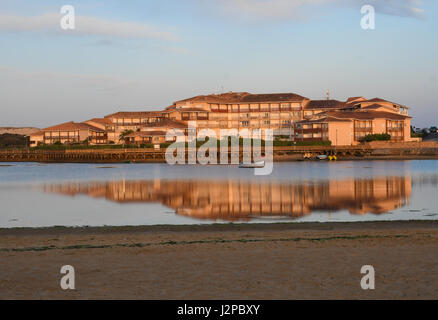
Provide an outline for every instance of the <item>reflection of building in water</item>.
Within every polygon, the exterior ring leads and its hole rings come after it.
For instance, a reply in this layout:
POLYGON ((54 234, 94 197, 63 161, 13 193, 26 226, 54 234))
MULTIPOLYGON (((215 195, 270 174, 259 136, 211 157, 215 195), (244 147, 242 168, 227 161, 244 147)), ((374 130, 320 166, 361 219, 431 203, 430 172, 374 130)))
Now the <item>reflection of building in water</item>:
POLYGON ((380 177, 372 179, 352 179, 315 182, 299 182, 291 183, 269 182, 198 180, 170 180, 124 181, 58 184, 45 186, 45 191, 72 195, 85 194, 92 197, 104 198, 121 203, 137 202, 160 203, 175 210, 177 214, 203 219, 244 220, 264 216, 280 216, 297 218, 309 214, 313 211, 330 211, 347 210, 352 214, 381 213, 390 211, 405 205, 411 194, 411 177, 380 177))
POLYGON ((411 194, 411 177, 380 177, 372 179, 353 179, 313 182, 286 183, 272 182, 190 180, 118 181, 111 182, 73 183, 45 186, 45 191, 72 195, 85 194, 92 197, 101 197, 121 203, 137 202, 160 203, 175 210, 177 214, 203 219, 243 220, 263 216, 280 216, 297 218, 309 214, 313 211, 328 211, 349 210, 350 213, 359 214, 373 213, 378 214, 390 211, 405 205, 411 194))

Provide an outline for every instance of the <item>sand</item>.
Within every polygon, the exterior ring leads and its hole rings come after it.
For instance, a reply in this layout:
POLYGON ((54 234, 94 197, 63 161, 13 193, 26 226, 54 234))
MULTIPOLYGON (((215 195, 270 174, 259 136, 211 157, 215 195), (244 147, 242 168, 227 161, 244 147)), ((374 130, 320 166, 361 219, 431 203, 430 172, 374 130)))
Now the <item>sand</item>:
POLYGON ((237 225, 132 227, 19 229, 0 229, 0 299, 438 299, 438 222, 418 222, 312 223, 237 225), (76 290, 67 291, 60 289, 61 267, 68 264, 75 268, 76 278, 76 290), (360 270, 363 265, 372 265, 375 269, 375 290, 363 290, 360 285, 360 270))

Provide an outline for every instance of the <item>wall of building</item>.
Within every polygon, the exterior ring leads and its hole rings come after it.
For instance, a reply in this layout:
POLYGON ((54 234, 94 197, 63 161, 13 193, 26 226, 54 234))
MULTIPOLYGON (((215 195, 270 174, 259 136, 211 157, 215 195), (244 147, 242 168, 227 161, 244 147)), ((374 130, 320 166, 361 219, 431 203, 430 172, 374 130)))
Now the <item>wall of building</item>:
POLYGON ((353 122, 329 122, 328 124, 329 128, 328 133, 328 137, 331 142, 333 146, 342 146, 351 145, 355 144, 354 139, 353 122))

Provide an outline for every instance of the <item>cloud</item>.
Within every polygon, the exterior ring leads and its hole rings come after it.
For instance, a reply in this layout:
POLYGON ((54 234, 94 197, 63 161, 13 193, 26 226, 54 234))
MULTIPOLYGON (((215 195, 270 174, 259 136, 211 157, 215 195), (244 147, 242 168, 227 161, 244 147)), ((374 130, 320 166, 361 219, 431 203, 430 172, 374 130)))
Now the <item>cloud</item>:
POLYGON ((418 7, 423 2, 420 0, 216 0, 216 4, 226 13, 251 19, 294 19, 298 20, 311 13, 311 10, 319 8, 323 6, 327 7, 331 6, 359 8, 363 5, 373 5, 378 13, 400 16, 422 18, 423 11, 418 7))
POLYGON ((93 16, 84 16, 76 14, 75 21, 75 30, 63 30, 60 26, 60 22, 62 15, 59 13, 48 13, 37 16, 24 16, 0 14, 0 31, 16 31, 47 32, 63 34, 78 35, 92 35, 125 38, 153 38, 171 41, 176 40, 176 36, 171 32, 159 30, 158 28, 137 22, 131 22, 115 21, 93 16))
MULTIPOLYGON (((86 45, 92 46, 107 47, 121 47, 129 49, 137 50, 153 48, 158 50, 164 53, 169 53, 181 55, 187 55, 192 53, 189 49, 182 47, 171 46, 158 44, 154 44, 150 45, 151 44, 137 43, 130 43, 128 44, 123 42, 106 39, 99 39, 86 45)), ((1 71, 1 65, 0 68, 1 71)))

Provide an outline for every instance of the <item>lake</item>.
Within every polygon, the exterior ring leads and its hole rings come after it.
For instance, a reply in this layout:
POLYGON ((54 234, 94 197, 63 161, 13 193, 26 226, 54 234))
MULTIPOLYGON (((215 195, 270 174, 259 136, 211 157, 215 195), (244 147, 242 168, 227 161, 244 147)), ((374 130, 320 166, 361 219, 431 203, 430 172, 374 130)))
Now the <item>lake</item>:
POLYGON ((255 176, 252 169, 245 169, 234 166, 202 166, 198 165, 172 166, 165 164, 68 164, 0 163, 0 227, 97 226, 180 224, 302 222, 403 220, 438 220, 438 160, 414 160, 409 161, 374 161, 304 162, 274 163, 273 174, 266 176, 255 176))

